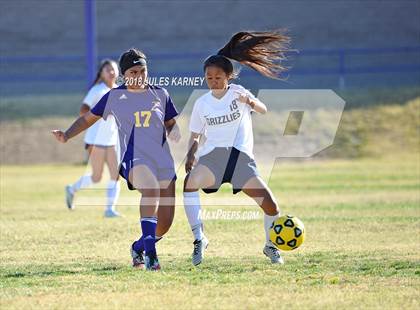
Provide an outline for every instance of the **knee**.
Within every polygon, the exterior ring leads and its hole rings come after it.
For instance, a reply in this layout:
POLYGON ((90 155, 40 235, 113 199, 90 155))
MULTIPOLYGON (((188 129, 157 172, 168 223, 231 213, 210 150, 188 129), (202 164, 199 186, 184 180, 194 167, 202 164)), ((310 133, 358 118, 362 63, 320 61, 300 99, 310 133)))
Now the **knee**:
POLYGON ((93 173, 91 177, 93 183, 98 183, 100 182, 102 177, 101 173, 93 173))
POLYGON ((263 208, 266 214, 269 215, 277 215, 279 212, 280 211, 277 203, 275 199, 271 193, 268 193, 268 194, 264 196, 263 203, 263 208))
POLYGON ((141 192, 141 194, 150 197, 159 197, 160 195, 160 190, 159 185, 157 181, 149 178, 150 179, 143 179, 139 177, 135 177, 132 181, 133 181, 132 184, 134 188, 141 192))
POLYGON ((159 188, 152 188, 148 189, 144 188, 137 188, 140 192, 142 195, 142 197, 152 198, 157 200, 158 201, 160 196, 160 192, 159 188))
POLYGON ((195 175, 190 173, 190 174, 187 175, 184 180, 184 193, 185 191, 189 192, 196 191, 199 189, 199 182, 196 176, 195 175))

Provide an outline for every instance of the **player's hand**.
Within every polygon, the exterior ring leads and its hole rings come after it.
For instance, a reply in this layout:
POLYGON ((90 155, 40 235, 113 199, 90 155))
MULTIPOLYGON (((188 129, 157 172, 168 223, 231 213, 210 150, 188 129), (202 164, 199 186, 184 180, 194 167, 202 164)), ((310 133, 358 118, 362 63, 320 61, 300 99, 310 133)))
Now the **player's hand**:
POLYGON ((69 140, 68 139, 63 131, 59 130, 53 130, 51 131, 52 133, 58 141, 62 143, 65 143, 69 140))
POLYGON ((181 135, 179 127, 175 122, 175 124, 172 128, 168 136, 168 138, 172 141, 176 142, 176 143, 180 141, 181 137, 181 135))
POLYGON ((234 92, 238 95, 237 101, 238 99, 238 101, 246 104, 250 104, 250 100, 249 96, 248 96, 244 93, 237 91, 234 92))
POLYGON ((186 173, 189 173, 191 171, 195 161, 195 156, 188 156, 185 164, 185 169, 186 173))

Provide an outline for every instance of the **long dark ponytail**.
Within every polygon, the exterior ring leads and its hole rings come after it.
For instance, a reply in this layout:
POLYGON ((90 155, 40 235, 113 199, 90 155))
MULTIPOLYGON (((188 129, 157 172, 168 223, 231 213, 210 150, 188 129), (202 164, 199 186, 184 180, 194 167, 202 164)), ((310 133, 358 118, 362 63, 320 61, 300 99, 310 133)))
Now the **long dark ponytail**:
POLYGON ((104 59, 101 63, 98 69, 96 76, 92 85, 93 86, 97 84, 98 84, 101 79, 101 74, 104 67, 108 65, 114 65, 117 67, 118 67, 117 63, 114 60, 110 59, 104 59))
POLYGON ((289 50, 290 37, 285 35, 279 30, 274 31, 252 32, 245 31, 236 33, 224 47, 218 51, 217 55, 210 56, 204 63, 204 70, 209 66, 213 65, 221 67, 229 76, 235 75, 233 71, 233 65, 229 59, 235 60, 244 65, 249 66, 263 75, 270 78, 279 79, 282 73, 288 69, 282 63, 286 58, 286 54, 289 50))

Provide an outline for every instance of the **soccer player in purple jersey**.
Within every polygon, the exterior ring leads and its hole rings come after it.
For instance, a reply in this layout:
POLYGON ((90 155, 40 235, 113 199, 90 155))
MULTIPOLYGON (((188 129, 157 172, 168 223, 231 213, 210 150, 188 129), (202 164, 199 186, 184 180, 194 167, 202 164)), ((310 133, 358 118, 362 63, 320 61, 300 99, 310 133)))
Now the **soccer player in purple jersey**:
POLYGON ((131 251, 134 267, 143 268, 150 270, 159 270, 160 266, 156 251, 155 244, 169 229, 173 221, 175 200, 175 184, 176 176, 173 159, 166 140, 167 137, 178 142, 180 138, 179 130, 174 119, 178 113, 168 93, 165 89, 147 84, 147 65, 146 56, 139 50, 133 48, 122 54, 119 64, 126 83, 111 90, 88 112, 76 120, 67 131, 52 130, 58 141, 65 143, 70 139, 89 127, 102 117, 106 119, 110 114, 114 117, 117 124, 120 144, 120 175, 125 179, 130 190, 138 189, 141 193, 140 208, 140 222, 142 230, 142 237, 132 244, 131 251))

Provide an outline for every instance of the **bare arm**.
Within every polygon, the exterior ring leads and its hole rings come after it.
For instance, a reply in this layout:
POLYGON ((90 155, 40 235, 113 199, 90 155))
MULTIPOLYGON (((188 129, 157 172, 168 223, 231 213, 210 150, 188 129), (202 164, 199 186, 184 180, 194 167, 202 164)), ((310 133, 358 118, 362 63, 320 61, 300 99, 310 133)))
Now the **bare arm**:
POLYGON ((101 117, 94 114, 89 111, 89 112, 80 117, 66 130, 65 135, 68 139, 72 138, 88 128, 93 125, 96 121, 100 119, 101 117))
POLYGON ((188 145, 187 159, 185 165, 185 170, 188 174, 190 172, 194 164, 195 159, 195 155, 197 151, 201 136, 201 134, 191 132, 191 135, 189 140, 188 145))
POLYGON ((164 122, 165 126, 167 131, 170 132, 173 127, 176 123, 176 120, 175 119, 171 119, 169 120, 164 122))
POLYGON ((267 112, 267 108, 265 104, 258 100, 254 100, 248 97, 247 96, 247 100, 246 104, 250 105, 252 109, 258 113, 263 114, 264 114, 267 112))
POLYGON ((64 132, 60 130, 53 130, 52 132, 58 141, 64 143, 68 141, 70 139, 77 135, 91 126, 98 120, 100 119, 100 116, 98 116, 94 114, 89 111, 85 114, 81 116, 64 132))
POLYGON ((239 101, 248 105, 256 112, 261 114, 265 114, 267 112, 267 108, 265 104, 258 100, 251 99, 250 97, 239 92, 236 93, 239 95, 238 99, 239 101))
POLYGON ((181 137, 180 131, 175 119, 171 119, 169 120, 164 122, 166 128, 167 134, 169 139, 178 143, 181 137))
POLYGON ((90 109, 89 105, 88 105, 84 103, 83 103, 80 108, 79 112, 79 116, 81 116, 85 114, 90 111, 90 109))

